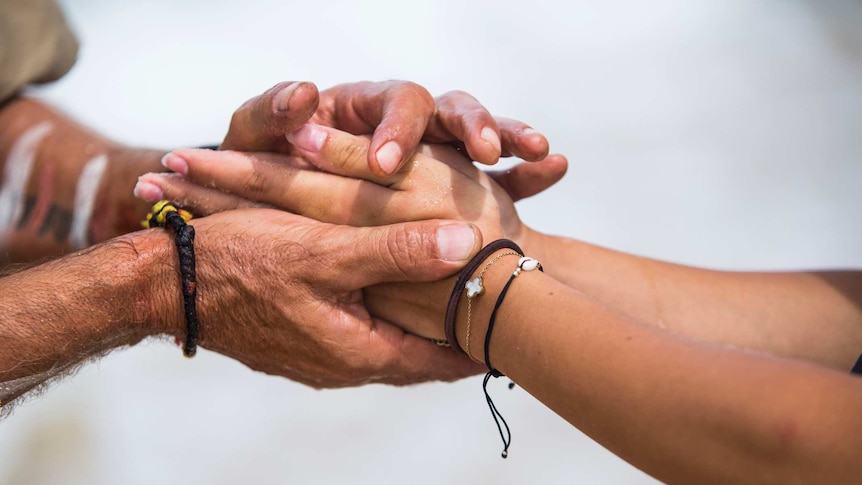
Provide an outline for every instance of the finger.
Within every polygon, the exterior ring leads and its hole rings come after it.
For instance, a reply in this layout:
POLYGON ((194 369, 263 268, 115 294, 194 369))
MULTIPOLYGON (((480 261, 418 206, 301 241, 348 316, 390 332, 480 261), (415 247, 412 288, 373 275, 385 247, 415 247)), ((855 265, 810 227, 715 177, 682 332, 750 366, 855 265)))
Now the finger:
MULTIPOLYGON (((376 184, 312 169, 301 158, 267 153, 251 153, 220 150, 178 149, 163 158, 166 167, 181 173, 185 173, 187 178, 198 185, 214 188, 242 198, 269 205, 324 222, 359 226, 378 224, 379 218, 391 212, 396 192, 376 184)), ((360 164, 364 171, 369 171, 363 159, 360 164)))
POLYGON ((421 337, 445 340, 446 338, 442 324, 445 319, 444 310, 455 281, 450 277, 439 282, 431 283, 394 282, 378 284, 363 288, 363 301, 369 314, 395 324, 407 332, 421 337), (425 305, 424 309, 417 306, 416 295, 421 295, 420 305, 425 305))
POLYGON ((549 149, 549 144, 545 136, 535 130, 528 125, 520 121, 501 117, 497 117, 496 120, 500 130, 502 141, 503 156, 515 156, 527 161, 537 161, 545 159, 548 155, 549 149))
POLYGON ((392 324, 379 319, 374 319, 374 327, 372 334, 371 345, 380 350, 381 359, 377 382, 395 385, 405 385, 431 381, 452 381, 481 373, 485 370, 484 366, 475 363, 461 355, 446 348, 437 345, 423 338, 404 332, 392 324))
POLYGON ((367 163, 372 172, 380 178, 395 173, 408 159, 419 143, 429 121, 434 113, 434 100, 425 88, 413 82, 401 81, 387 81, 375 83, 369 82, 356 83, 338 86, 324 92, 323 96, 332 96, 335 101, 332 108, 334 116, 330 125, 353 134, 373 134, 367 157, 367 163))
POLYGON ((197 216, 205 216, 220 212, 242 208, 250 208, 269 207, 268 205, 252 201, 212 188, 203 187, 178 174, 156 173, 150 173, 140 176, 134 190, 134 196, 151 203, 166 199, 172 201, 197 216))
POLYGON ((556 183, 565 175, 568 165, 567 159, 563 155, 555 154, 549 156, 543 160, 536 162, 521 163, 509 170, 501 171, 490 171, 486 172, 499 185, 506 191, 513 201, 517 201, 538 194, 556 183))
POLYGON ((451 91, 436 98, 437 109, 435 116, 430 122, 426 135, 427 140, 440 142, 463 141, 469 155, 472 159, 484 164, 495 164, 501 155, 501 141, 499 128, 495 119, 482 104, 471 95, 462 91, 451 91))
POLYGON ((228 132, 221 146, 222 149, 249 151, 266 151, 288 153, 290 148, 284 136, 309 120, 317 108, 319 101, 319 95, 316 85, 308 82, 283 82, 274 86, 261 95, 247 101, 233 114, 228 132))
POLYGON ((351 228, 348 237, 337 238, 331 237, 323 238, 327 243, 316 248, 320 253, 315 255, 330 263, 321 276, 332 284, 351 291, 382 282, 411 281, 434 281, 449 276, 459 269, 481 248, 482 238, 480 231, 472 224, 450 221, 427 220, 375 227, 351 228))
POLYGON ((366 180, 383 185, 389 185, 397 179, 397 175, 389 176, 381 176, 369 168, 367 161, 370 144, 366 138, 353 135, 333 128, 307 123, 298 130, 287 136, 299 153, 320 170, 338 175, 366 180))

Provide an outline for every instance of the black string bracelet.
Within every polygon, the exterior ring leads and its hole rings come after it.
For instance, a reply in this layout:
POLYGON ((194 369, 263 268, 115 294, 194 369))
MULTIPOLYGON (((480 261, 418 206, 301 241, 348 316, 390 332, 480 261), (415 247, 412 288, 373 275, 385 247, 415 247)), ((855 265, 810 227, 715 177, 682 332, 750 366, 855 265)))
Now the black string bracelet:
POLYGON ((856 362, 851 370, 851 373, 859 375, 862 375, 862 355, 860 355, 856 362))
POLYGON ((187 328, 186 340, 183 346, 183 352, 186 357, 193 357, 196 353, 199 334, 199 328, 196 311, 196 271, 194 247, 195 232, 194 227, 185 223, 192 218, 190 213, 175 206, 169 201, 160 201, 153 206, 153 210, 147 217, 143 224, 146 227, 169 227, 175 232, 175 244, 177 248, 179 257, 179 266, 186 324, 187 328))
MULTIPOLYGON (((490 344, 497 313, 512 283, 519 274, 523 271, 530 271, 536 269, 543 271, 542 264, 533 258, 523 257, 519 261, 517 267, 508 280, 501 291, 496 301, 490 317, 484 343, 485 363, 489 370, 486 374, 483 381, 483 389, 489 408, 497 426, 504 448, 501 454, 502 458, 507 458, 508 454, 508 450, 511 444, 511 432, 507 423, 497 408, 489 394, 487 389, 487 385, 491 377, 498 378, 504 375, 491 364, 490 355, 490 344), (502 429, 505 427, 505 435, 502 429)), ((514 388, 514 382, 510 382, 509 389, 514 388)))

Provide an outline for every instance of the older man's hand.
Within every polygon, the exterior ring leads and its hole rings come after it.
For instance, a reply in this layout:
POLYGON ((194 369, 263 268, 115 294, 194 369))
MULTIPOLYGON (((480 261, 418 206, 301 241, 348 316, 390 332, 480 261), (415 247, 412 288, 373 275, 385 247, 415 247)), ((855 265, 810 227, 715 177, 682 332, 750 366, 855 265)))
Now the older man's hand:
POLYGON ((356 134, 373 134, 367 157, 369 168, 380 177, 394 173, 408 160, 420 141, 451 143, 464 148, 470 158, 485 164, 495 164, 501 156, 516 156, 528 161, 542 160, 548 153, 548 140, 523 122, 491 115, 474 97, 462 91, 451 91, 434 99, 423 86, 405 81, 343 83, 320 93, 314 84, 307 82, 285 82, 277 84, 262 94, 247 101, 235 112, 221 148, 242 151, 260 151, 293 154, 293 147, 284 136, 309 121, 356 134))
MULTIPOLYGON (((198 307, 201 346, 239 360, 253 369, 289 378, 317 388, 343 387, 370 383, 407 384, 431 380, 453 380, 480 372, 481 368, 449 350, 369 315, 364 305, 362 288, 385 281, 434 281, 455 273, 483 245, 479 231, 472 225, 450 221, 434 220, 368 228, 358 228, 325 224, 285 212, 265 209, 251 209, 227 212, 191 221, 196 230, 198 307)), ((185 324, 174 262, 175 256, 166 233, 155 231, 156 247, 137 247, 154 259, 162 248, 163 262, 147 266, 156 296, 150 300, 159 303, 149 317, 159 332, 185 336, 185 324)))

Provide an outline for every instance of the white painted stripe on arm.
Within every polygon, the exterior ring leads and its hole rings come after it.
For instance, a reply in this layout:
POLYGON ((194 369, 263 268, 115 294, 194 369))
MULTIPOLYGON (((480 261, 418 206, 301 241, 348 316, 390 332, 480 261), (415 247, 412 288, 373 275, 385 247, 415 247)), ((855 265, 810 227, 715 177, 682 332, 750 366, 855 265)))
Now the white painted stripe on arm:
POLYGON ((86 248, 89 244, 88 231, 99 186, 108 163, 108 156, 103 154, 92 158, 84 167, 79 177, 75 194, 73 217, 69 237, 70 246, 75 250, 86 248))
POLYGON ((14 144, 9 153, 4 170, 4 177, 3 184, 0 188, 0 234, 5 234, 13 229, 22 215, 25 195, 25 190, 36 156, 37 148, 46 135, 52 131, 53 127, 52 123, 47 120, 28 129, 14 144))

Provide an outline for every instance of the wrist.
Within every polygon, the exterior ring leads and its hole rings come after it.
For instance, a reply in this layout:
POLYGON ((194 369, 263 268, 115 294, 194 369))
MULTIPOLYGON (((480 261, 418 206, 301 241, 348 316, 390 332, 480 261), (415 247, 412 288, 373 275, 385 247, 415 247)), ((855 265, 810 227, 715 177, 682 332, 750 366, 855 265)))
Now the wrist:
POLYGON ((108 162, 102 180, 111 182, 99 184, 95 206, 100 208, 92 213, 89 231, 92 242, 103 241, 119 235, 140 230, 142 221, 151 208, 152 204, 135 198, 133 192, 138 177, 145 173, 165 171, 160 162, 166 151, 136 148, 113 144, 104 152, 108 162))
POLYGON ((180 284, 178 276, 178 260, 172 234, 164 229, 156 228, 133 233, 113 239, 109 244, 123 245, 132 249, 134 256, 129 265, 128 271, 132 276, 135 297, 130 312, 129 319, 143 336, 164 335, 179 337, 185 335, 180 284))
POLYGON ((549 243, 550 237, 525 225, 524 224, 522 232, 517 241, 525 253, 542 261, 546 261, 546 247, 549 243))
POLYGON ((575 240, 559 236, 551 235, 527 228, 524 238, 524 243, 523 247, 527 255, 541 261, 545 269, 546 273, 565 285, 575 287, 579 274, 586 266, 580 258, 584 255, 582 249, 583 243, 575 240))
POLYGON ((484 290, 472 299, 465 296, 461 300, 456 318, 455 331, 456 337, 461 348, 473 359, 479 362, 485 362, 484 343, 491 315, 497 299, 503 288, 515 269, 521 256, 515 254, 509 249, 502 249, 491 254, 470 277, 470 281, 476 278, 484 271, 481 277, 484 290))
POLYGON ((78 363, 102 355, 118 347, 133 345, 150 336, 163 333, 172 333, 169 323, 178 321, 169 318, 172 307, 170 280, 159 273, 170 273, 169 264, 165 264, 170 242, 169 235, 157 231, 146 231, 113 240, 44 264, 0 278, 0 307, 4 308, 5 325, 0 326, 0 382, 22 382, 24 387, 0 389, 0 398, 9 399, 21 394, 41 380, 72 368, 78 363))
POLYGON ((8 325, 0 328, 0 373, 12 378, 48 372, 107 352, 116 347, 134 344, 149 336, 160 333, 157 320, 151 308, 159 308, 152 303, 163 298, 149 289, 153 275, 151 267, 164 266, 153 258, 140 239, 150 236, 140 233, 123 239, 118 239, 0 278, 0 304, 3 308, 8 325))

